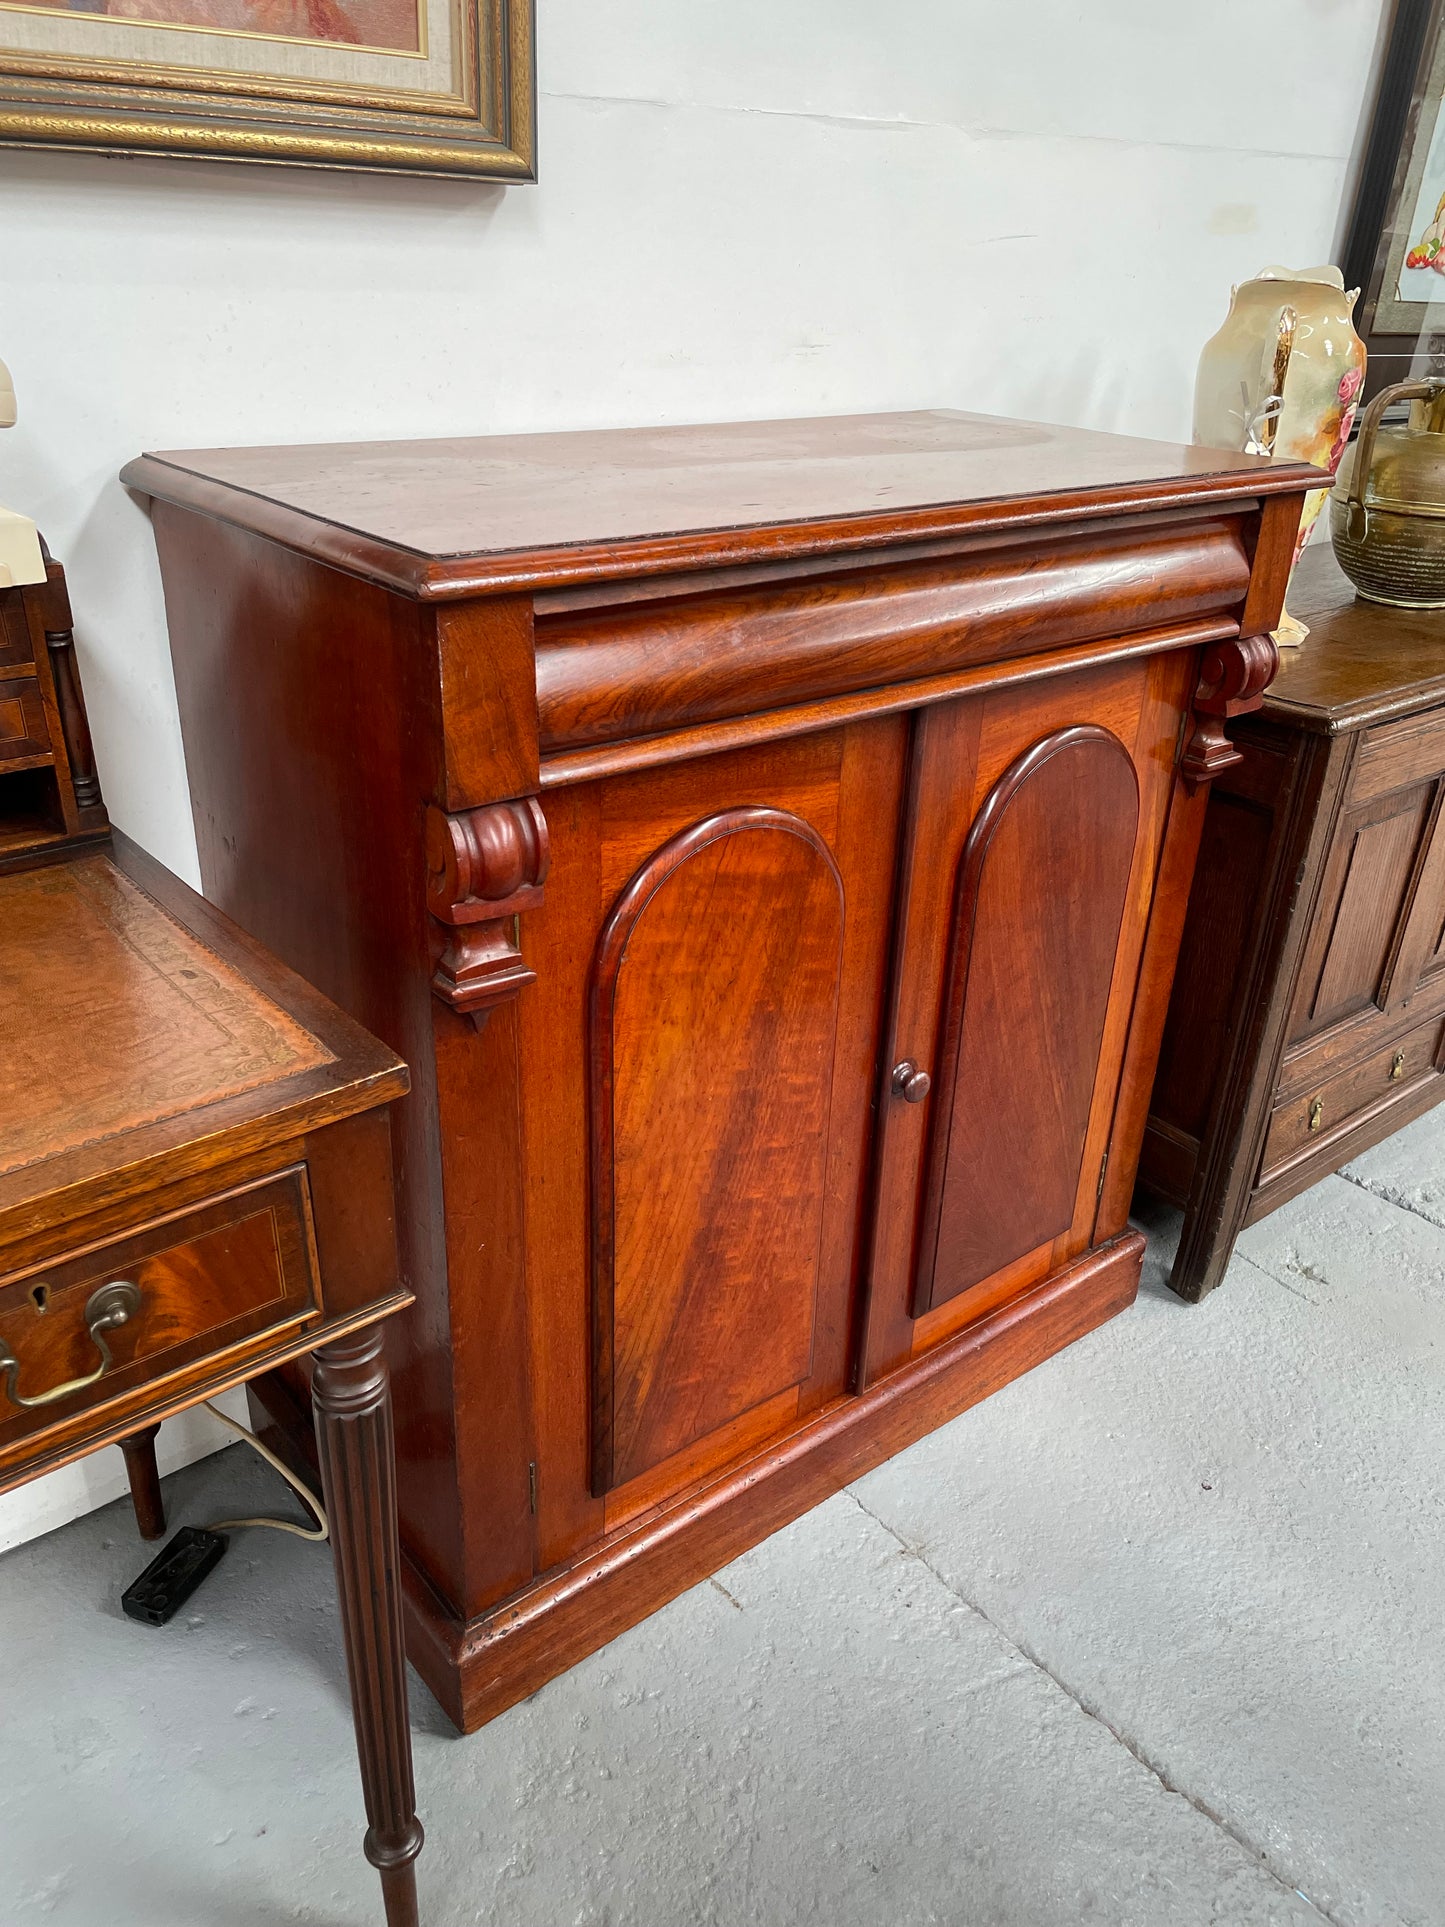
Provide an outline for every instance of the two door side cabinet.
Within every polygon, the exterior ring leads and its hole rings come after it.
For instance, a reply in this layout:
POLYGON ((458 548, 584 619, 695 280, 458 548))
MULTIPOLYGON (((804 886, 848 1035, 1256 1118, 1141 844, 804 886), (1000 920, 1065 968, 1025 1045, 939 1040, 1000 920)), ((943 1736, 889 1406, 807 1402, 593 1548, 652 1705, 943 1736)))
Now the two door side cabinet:
MULTIPOLYGON (((204 881, 215 901, 406 1056, 415 1079, 396 1129, 399 1222, 413 1309, 392 1339, 412 1656, 459 1725, 474 1727, 849 1479, 1129 1304, 1143 1247, 1126 1218, 1209 781, 1236 760, 1223 725, 1259 702, 1308 468, 987 418, 935 413, 705 428, 149 456, 126 475, 153 503, 204 881)), ((262 1393, 281 1431, 305 1430, 302 1388, 281 1374, 262 1393)))

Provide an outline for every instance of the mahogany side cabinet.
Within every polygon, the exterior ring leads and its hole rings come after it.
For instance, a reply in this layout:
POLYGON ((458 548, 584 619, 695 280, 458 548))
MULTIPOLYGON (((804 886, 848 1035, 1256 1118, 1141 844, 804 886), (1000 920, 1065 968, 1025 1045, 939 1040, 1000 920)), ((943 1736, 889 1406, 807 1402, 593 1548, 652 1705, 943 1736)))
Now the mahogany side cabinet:
POLYGON ((1387 608, 1357 599, 1326 544, 1306 552, 1290 599, 1312 630, 1302 649, 1290 652, 1261 709, 1231 730, 1240 758, 1212 794, 1141 1162, 1141 1181, 1186 1213, 1170 1283, 1193 1302, 1220 1283, 1240 1231, 1445 1097, 1445 612, 1387 608))
MULTIPOLYGON (((1132 1302, 1143 1243, 1126 1218, 1210 778, 1236 761, 1223 724, 1260 701, 1308 468, 998 419, 936 412, 694 428, 149 455, 124 476, 153 505, 205 890, 229 914, 401 1053, 414 1071, 394 1136, 403 1273, 417 1303, 391 1332, 411 1654, 459 1726, 475 1727, 831 1491, 1132 1302)), ((274 1428, 296 1442, 308 1423, 300 1382, 282 1372, 260 1386, 274 1428)))

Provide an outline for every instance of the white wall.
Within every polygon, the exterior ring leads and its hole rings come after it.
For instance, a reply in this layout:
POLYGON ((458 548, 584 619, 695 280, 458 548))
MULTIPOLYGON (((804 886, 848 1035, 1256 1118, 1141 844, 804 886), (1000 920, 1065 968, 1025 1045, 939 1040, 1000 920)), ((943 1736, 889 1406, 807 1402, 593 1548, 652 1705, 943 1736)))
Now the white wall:
MULTIPOLYGON (((124 459, 144 448, 631 424, 948 405, 1187 439, 1194 363, 1237 281, 1271 262, 1310 266, 1331 257, 1382 28, 1380 0, 735 0, 539 0, 540 186, 511 188, 180 162, 8 153, 0 161, 0 348, 18 384, 22 424, 0 443, 0 500, 35 516, 68 569, 106 799, 117 823, 193 881, 195 859, 154 554, 145 517, 113 479, 124 459)), ((44 1529, 93 1500, 80 1470, 11 1498, 0 1533, 44 1529)))

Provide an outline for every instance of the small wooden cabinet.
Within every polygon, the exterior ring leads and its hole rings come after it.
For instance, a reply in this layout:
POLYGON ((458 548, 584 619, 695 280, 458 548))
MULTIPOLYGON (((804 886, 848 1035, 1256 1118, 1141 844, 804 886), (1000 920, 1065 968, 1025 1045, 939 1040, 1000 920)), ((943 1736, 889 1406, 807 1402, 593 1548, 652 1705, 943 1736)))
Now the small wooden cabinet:
POLYGON ((75 848, 102 843, 110 831, 96 772, 85 705, 76 663, 71 614, 63 568, 47 555, 45 582, 0 589, 0 873, 45 857, 59 858, 75 848))
POLYGON ((1392 609, 1357 600, 1326 547, 1308 553, 1290 600, 1312 627, 1303 649, 1288 656, 1261 709, 1231 731, 1242 760, 1220 778, 1211 801, 1141 1165, 1142 1181, 1187 1211, 1172 1282, 1181 1295, 1196 1300, 1219 1283, 1240 1230, 1445 1096, 1445 615, 1392 609))
MULTIPOLYGON (((154 504, 205 885, 219 903, 405 1054, 416 1081, 397 1123, 403 1261, 418 1304, 394 1343, 413 1656, 459 1724, 476 1725, 854 1475, 1129 1303, 1143 1248, 1127 1207, 1209 779, 1235 759, 1222 727, 1263 689, 1306 468, 974 417, 938 414, 597 435, 144 457, 126 475, 154 504)), ((305 1426, 300 1387, 272 1379, 262 1396, 283 1431, 305 1426)))

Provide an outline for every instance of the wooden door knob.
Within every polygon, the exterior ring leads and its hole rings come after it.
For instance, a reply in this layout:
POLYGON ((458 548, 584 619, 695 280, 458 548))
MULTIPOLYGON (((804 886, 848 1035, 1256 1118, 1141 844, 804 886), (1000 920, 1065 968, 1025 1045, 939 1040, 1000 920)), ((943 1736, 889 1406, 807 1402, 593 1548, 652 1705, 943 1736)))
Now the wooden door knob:
POLYGON ((904 1060, 894 1068, 891 1081, 893 1092, 909 1103, 915 1104, 921 1102, 928 1094, 931 1087, 931 1079, 928 1073, 920 1069, 911 1060, 904 1060))

